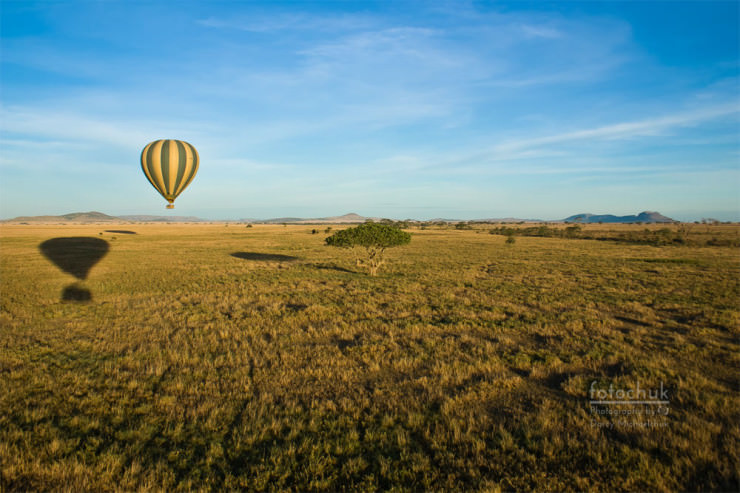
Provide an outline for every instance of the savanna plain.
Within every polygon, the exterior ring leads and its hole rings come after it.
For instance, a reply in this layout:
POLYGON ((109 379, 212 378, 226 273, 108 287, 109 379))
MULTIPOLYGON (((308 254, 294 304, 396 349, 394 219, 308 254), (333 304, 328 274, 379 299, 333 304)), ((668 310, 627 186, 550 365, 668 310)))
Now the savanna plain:
POLYGON ((289 490, 300 491, 738 491, 740 474, 740 263, 737 225, 651 226, 585 225, 569 237, 491 234, 492 225, 411 227, 411 244, 387 250, 388 261, 374 278, 355 265, 353 250, 325 246, 326 226, 219 224, 0 225, 0 491, 108 491, 289 490), (611 391, 661 388, 661 405, 591 404, 611 391), (48 240, 71 237, 76 253, 97 249, 83 268, 70 267, 48 240), (632 234, 677 239, 660 242, 618 241, 632 234))

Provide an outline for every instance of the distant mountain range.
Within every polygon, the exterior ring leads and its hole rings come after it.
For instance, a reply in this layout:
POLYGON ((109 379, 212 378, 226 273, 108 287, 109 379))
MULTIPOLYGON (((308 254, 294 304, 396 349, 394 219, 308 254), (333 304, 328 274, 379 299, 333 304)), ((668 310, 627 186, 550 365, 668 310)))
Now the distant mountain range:
MULTIPOLYGON (((99 212, 94 211, 90 212, 73 213, 56 216, 22 216, 2 221, 16 223, 62 223, 66 222, 81 223, 157 222, 175 223, 190 222, 246 222, 258 224, 351 224, 362 223, 370 219, 377 221, 381 218, 370 218, 351 213, 340 216, 313 218, 283 217, 263 220, 255 219, 244 219, 223 221, 207 220, 192 216, 174 216, 132 215, 112 216, 99 212)), ((675 221, 656 212, 645 211, 636 215, 623 216, 605 215, 596 215, 588 213, 574 215, 560 221, 543 221, 532 219, 505 218, 497 219, 484 219, 473 221, 446 219, 434 219, 430 222, 488 222, 493 223, 508 222, 555 222, 578 223, 669 223, 675 221)))
POLYGON ((367 218, 354 213, 350 213, 341 216, 337 216, 317 218, 309 218, 287 217, 269 219, 265 220, 253 219, 241 219, 242 222, 260 223, 267 224, 315 224, 319 223, 324 224, 342 224, 363 223, 369 219, 376 220, 380 220, 380 218, 367 218))
POLYGON ((676 221, 657 212, 645 211, 636 215, 616 216, 608 214, 604 215, 596 215, 588 213, 573 215, 563 220, 564 222, 573 223, 661 223, 670 223, 676 221))
POLYGON ((367 218, 354 213, 331 217, 311 218, 285 217, 269 219, 209 220, 191 216, 128 215, 114 216, 95 211, 64 214, 65 215, 22 216, 2 221, 17 223, 24 222, 33 223, 62 223, 66 222, 83 223, 109 223, 132 222, 164 222, 171 223, 194 222, 243 222, 267 224, 281 224, 285 223, 294 224, 343 224, 362 223, 369 219, 380 220, 380 218, 367 218))
POLYGON ((123 216, 112 216, 95 211, 89 212, 80 212, 54 216, 53 215, 33 216, 21 216, 3 221, 1 222, 56 223, 70 222, 79 223, 109 223, 132 222, 180 222, 203 221, 202 219, 196 217, 174 216, 125 215, 123 216))
POLYGON ((92 211, 93 212, 77 213, 71 213, 63 215, 53 216, 54 215, 32 216, 21 216, 3 221, 4 222, 51 222, 55 223, 62 222, 78 222, 82 223, 97 222, 119 222, 122 220, 116 217, 107 215, 103 213, 92 211))
POLYGON ((204 222, 206 220, 193 216, 166 216, 144 215, 123 215, 115 217, 118 219, 133 222, 204 222))

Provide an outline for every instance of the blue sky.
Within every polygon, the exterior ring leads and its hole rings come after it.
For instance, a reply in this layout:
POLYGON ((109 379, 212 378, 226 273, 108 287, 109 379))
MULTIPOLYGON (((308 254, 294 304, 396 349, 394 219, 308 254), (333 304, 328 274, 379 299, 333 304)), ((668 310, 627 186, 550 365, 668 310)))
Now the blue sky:
POLYGON ((110 214, 175 214, 217 219, 291 216, 314 217, 348 213, 397 218, 484 218, 507 217, 558 219, 580 212, 629 214, 652 209, 677 219, 740 220, 740 153, 739 2, 288 2, 2 1, 0 45, 0 218, 97 210, 110 214), (139 154, 148 142, 162 138, 184 139, 199 149, 200 171, 171 212, 140 171, 139 154))

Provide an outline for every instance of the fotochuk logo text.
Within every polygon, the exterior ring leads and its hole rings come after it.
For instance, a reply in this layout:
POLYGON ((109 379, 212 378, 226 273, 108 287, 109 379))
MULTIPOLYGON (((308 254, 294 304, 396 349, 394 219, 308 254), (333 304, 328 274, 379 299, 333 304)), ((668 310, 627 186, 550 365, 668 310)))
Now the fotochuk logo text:
POLYGON ((651 429, 662 428, 668 425, 667 417, 669 413, 669 394, 662 381, 658 388, 641 388, 639 382, 636 382, 634 387, 616 387, 611 383, 608 388, 597 388, 597 381, 593 381, 589 389, 591 417, 591 426, 603 429, 611 429, 616 427, 626 429, 651 429))
POLYGON ((597 381, 592 381, 589 393, 592 405, 597 404, 654 404, 658 405, 665 404, 669 404, 669 392, 664 387, 662 381, 659 388, 644 389, 640 387, 639 382, 636 383, 634 388, 615 388, 613 384, 609 385, 608 389, 600 388, 596 388, 597 381))

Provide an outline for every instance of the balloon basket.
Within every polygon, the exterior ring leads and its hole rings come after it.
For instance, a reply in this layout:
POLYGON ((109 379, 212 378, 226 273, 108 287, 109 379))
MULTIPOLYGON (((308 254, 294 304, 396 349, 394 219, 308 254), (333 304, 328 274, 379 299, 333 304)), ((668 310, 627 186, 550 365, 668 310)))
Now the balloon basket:
POLYGON ((169 204, 165 207, 168 209, 174 209, 174 204, 169 204))

